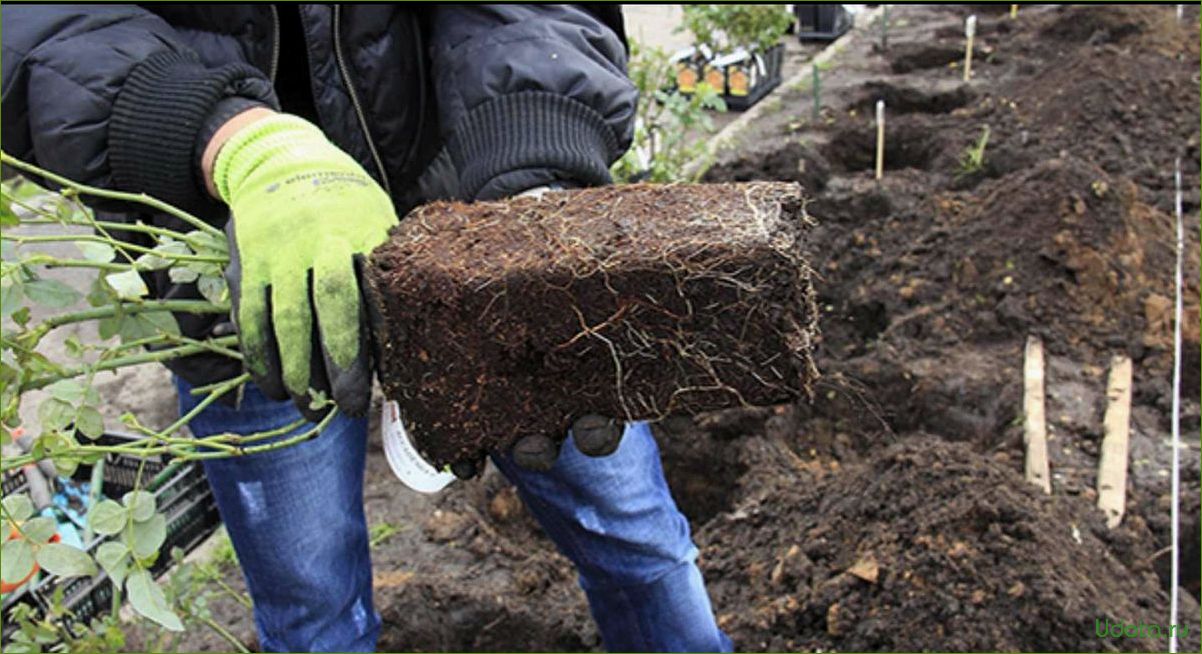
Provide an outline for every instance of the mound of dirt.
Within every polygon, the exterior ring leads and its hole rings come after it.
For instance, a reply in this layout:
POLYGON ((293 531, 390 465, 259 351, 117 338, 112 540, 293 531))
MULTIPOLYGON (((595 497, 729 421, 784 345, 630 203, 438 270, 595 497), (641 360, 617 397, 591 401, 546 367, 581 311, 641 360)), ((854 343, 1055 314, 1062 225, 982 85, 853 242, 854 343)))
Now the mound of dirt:
POLYGON ((966 337, 996 331, 999 323, 1011 334, 1038 334, 1060 351, 1088 346, 1098 349, 1141 348, 1155 337, 1149 333, 1144 303, 1151 294, 1168 287, 1174 259, 1171 219, 1138 201, 1135 186, 1079 160, 1068 158, 1046 161, 1018 174, 1010 175, 983 189, 979 201, 968 211, 945 211, 948 221, 937 228, 945 234, 938 247, 905 253, 903 266, 924 282, 909 299, 913 304, 943 303, 946 309, 941 327, 966 337), (946 278, 935 277, 940 270, 952 273, 946 278), (992 312, 980 312, 982 303, 992 312))
MULTIPOLYGON (((776 651, 1032 651, 1156 650, 1167 646, 1167 640, 1108 639, 1097 636, 1095 621, 1145 622, 1166 602, 1146 561, 1125 562, 1111 554, 1101 513, 1076 498, 1043 496, 1010 468, 962 445, 919 436, 885 449, 861 467, 849 468, 816 483, 777 484, 711 523, 698 534, 704 565, 720 614, 721 624, 743 649, 776 651)), ((1193 628, 1183 651, 1198 648, 1197 630, 1193 628)), ((1196 606, 1187 599, 1182 615, 1196 615, 1196 606)))
POLYGON ((817 374, 810 356, 817 329, 810 272, 800 253, 809 224, 796 184, 760 183, 739 185, 638 185, 574 191, 509 201, 471 204, 441 203, 420 208, 391 231, 391 239, 373 253, 367 276, 383 318, 375 332, 381 351, 380 380, 387 396, 398 401, 418 436, 417 445, 434 465, 476 460, 529 434, 562 435, 572 419, 590 413, 635 420, 739 406, 775 404, 803 397, 817 374))

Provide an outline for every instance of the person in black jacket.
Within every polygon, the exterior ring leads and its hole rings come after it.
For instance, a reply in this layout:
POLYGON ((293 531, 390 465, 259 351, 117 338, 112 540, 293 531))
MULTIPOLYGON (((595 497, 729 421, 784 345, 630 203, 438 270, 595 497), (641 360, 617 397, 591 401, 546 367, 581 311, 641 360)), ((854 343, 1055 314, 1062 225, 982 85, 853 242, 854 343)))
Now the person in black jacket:
MULTIPOLYGON (((557 5, 21 5, 2 5, 3 149, 81 183, 153 195, 225 228, 231 243, 230 290, 246 368, 254 378, 237 405, 210 404, 189 424, 195 435, 270 430, 314 415, 313 397, 331 396, 341 411, 318 438, 280 451, 236 459, 207 461, 205 468, 252 593, 261 646, 269 650, 371 650, 381 623, 372 605, 370 565, 362 493, 371 362, 354 258, 380 243, 396 218, 421 202, 439 198, 494 199, 530 191, 609 183, 608 167, 631 142, 636 93, 626 76, 624 38, 617 6, 557 5)), ((730 642, 715 624, 686 522, 669 495, 648 426, 593 420, 588 439, 579 430, 558 449, 550 435, 536 435, 494 459, 549 535, 575 564, 607 648, 619 650, 730 650, 730 642)), ((183 412, 197 406, 190 389, 240 374, 237 362, 203 354, 173 363, 183 412)), ((176 317, 187 335, 202 338, 231 329, 227 319, 182 314, 176 317)), ((147 280, 159 297, 198 297, 196 289, 153 273, 147 280)), ((97 206, 121 216, 181 228, 168 216, 134 215, 129 207, 97 206)))

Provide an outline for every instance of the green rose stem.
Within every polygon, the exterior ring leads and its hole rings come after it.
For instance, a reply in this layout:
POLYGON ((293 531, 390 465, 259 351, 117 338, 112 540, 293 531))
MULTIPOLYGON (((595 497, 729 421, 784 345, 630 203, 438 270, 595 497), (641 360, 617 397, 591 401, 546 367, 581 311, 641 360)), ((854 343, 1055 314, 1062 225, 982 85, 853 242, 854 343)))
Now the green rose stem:
MULTIPOLYGON (((140 425, 134 417, 126 422, 146 439, 122 445, 76 444, 62 451, 6 457, 0 464, 4 471, 14 470, 44 458, 91 461, 110 453, 142 458, 159 455, 172 455, 175 468, 187 461, 249 455, 282 449, 313 438, 321 432, 338 413, 334 407, 314 426, 302 418, 278 428, 244 435, 224 433, 198 439, 175 435, 206 407, 242 387, 251 377, 245 374, 192 390, 193 394, 205 396, 200 403, 167 427, 157 431, 140 425)), ((92 228, 96 232, 73 235, 3 235, 3 239, 20 245, 60 242, 86 242, 107 244, 131 263, 88 261, 38 254, 19 263, 27 265, 116 271, 141 270, 129 253, 147 254, 168 261, 228 265, 226 257, 156 250, 111 237, 106 230, 132 232, 188 243, 188 235, 155 225, 97 220, 83 211, 84 220, 59 215, 10 197, 11 204, 35 216, 19 220, 22 225, 68 225, 92 228)), ((57 381, 148 363, 159 363, 206 352, 241 360, 237 336, 198 340, 172 334, 161 334, 125 342, 104 350, 94 363, 68 368, 19 383, 20 392, 43 388, 57 381), (168 347, 132 354, 123 354, 137 348, 160 345, 168 347)), ((31 347, 51 330, 66 325, 139 313, 166 312, 202 314, 224 314, 230 311, 229 305, 196 300, 136 300, 60 314, 46 319, 21 337, 19 347, 31 347)), ((78 202, 78 194, 141 204, 179 219, 190 226, 225 241, 225 233, 194 216, 144 194, 112 191, 80 184, 0 152, 0 163, 53 183, 65 189, 59 193, 78 202)))
POLYGON ((158 250, 124 242, 110 238, 89 234, 59 235, 15 236, 6 234, 2 238, 20 245, 25 244, 62 242, 89 242, 106 244, 114 247, 144 254, 149 254, 167 260, 199 262, 223 265, 228 264, 228 258, 181 253, 158 250))
POLYGON ((180 219, 192 227, 222 239, 226 238, 221 230, 186 212, 143 193, 131 193, 107 190, 78 183, 15 158, 0 150, 0 162, 23 172, 41 177, 62 187, 72 189, 80 193, 101 198, 141 204, 180 219))
POLYGON ((52 329, 65 325, 113 317, 120 315, 129 315, 141 313, 168 311, 182 313, 209 314, 215 313, 222 314, 228 313, 230 309, 228 305, 212 303, 200 300, 146 300, 135 302, 128 302, 117 305, 109 305, 51 316, 33 330, 38 340, 52 329))

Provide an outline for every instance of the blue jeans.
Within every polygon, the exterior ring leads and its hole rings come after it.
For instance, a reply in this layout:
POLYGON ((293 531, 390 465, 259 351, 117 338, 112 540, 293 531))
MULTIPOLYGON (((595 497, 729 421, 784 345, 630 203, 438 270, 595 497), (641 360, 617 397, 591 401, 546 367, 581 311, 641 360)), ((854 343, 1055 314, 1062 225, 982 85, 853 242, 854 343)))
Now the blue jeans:
MULTIPOLYGON (((362 499, 367 430, 366 420, 339 416, 315 439, 285 449, 242 458, 205 461, 205 470, 252 594, 261 647, 268 651, 372 651, 381 625, 372 603, 370 554, 362 499)), ((561 551, 575 563, 606 648, 616 651, 731 651, 731 641, 717 628, 686 523, 666 487, 655 442, 646 423, 629 424, 619 449, 609 457, 591 458, 580 453, 569 438, 554 469, 546 473, 529 471, 498 454, 493 461, 518 490, 526 505, 561 551)), ((267 400, 254 386, 247 386, 239 409, 216 404, 204 409, 189 425, 197 437, 225 432, 250 433, 281 427, 300 418, 292 403, 267 400)), ((186 382, 177 379, 182 412, 198 403, 186 382)))

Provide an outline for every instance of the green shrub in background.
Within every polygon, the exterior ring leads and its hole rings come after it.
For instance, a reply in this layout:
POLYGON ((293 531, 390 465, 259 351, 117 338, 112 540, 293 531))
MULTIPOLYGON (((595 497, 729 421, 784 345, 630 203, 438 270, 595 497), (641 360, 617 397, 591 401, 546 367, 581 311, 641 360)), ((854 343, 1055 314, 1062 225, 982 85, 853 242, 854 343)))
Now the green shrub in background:
POLYGON ((700 167, 697 173, 685 179, 684 170, 686 165, 705 151, 705 143, 701 135, 715 129, 708 110, 725 111, 726 107, 719 91, 704 83, 699 83, 694 93, 687 95, 675 90, 675 69, 667 52, 657 47, 651 47, 632 41, 628 73, 639 92, 633 146, 612 167, 611 171, 617 183, 640 181, 659 182, 694 181, 704 173, 705 167, 700 167))
POLYGON ((689 4, 683 6, 683 23, 676 31, 687 31, 693 36, 694 45, 708 47, 712 53, 726 53, 742 48, 754 53, 762 53, 779 43, 795 19, 785 5, 743 4, 689 4))

